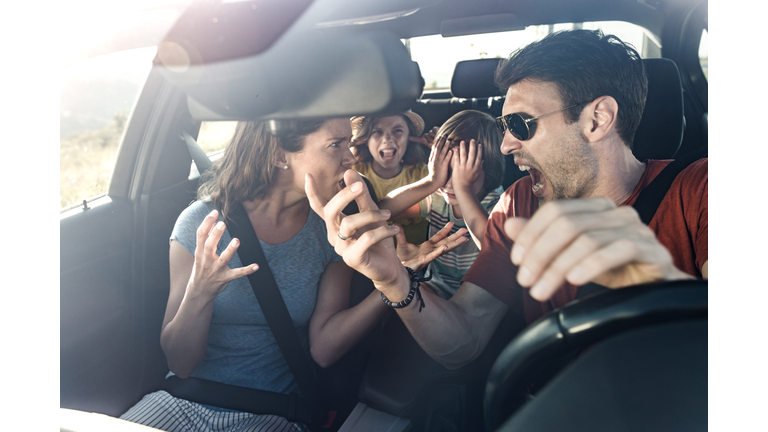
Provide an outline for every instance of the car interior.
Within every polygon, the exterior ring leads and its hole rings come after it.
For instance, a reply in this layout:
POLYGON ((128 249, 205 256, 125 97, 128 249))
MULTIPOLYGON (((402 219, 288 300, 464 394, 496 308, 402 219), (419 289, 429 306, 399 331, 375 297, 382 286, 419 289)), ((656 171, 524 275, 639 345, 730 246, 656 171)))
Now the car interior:
MULTIPOLYGON (((215 155, 201 156, 195 146, 203 123, 268 118, 274 135, 291 126, 294 120, 399 112, 410 109, 423 117, 427 131, 463 109, 476 109, 500 117, 505 95, 492 81, 499 58, 477 58, 456 62, 448 88, 430 88, 403 41, 429 35, 455 36, 517 30, 533 26, 620 20, 641 26, 661 48, 657 55, 643 57, 650 83, 647 103, 632 151, 640 159, 681 159, 687 155, 707 156, 707 81, 697 56, 702 32, 707 30, 707 0, 394 0, 390 1, 304 0, 289 3, 256 0, 237 2, 183 2, 172 24, 148 42, 159 46, 152 68, 128 119, 107 194, 61 211, 60 221, 60 408, 118 417, 148 393, 161 388, 169 367, 160 346, 160 331, 169 291, 168 240, 177 217, 195 198, 201 175, 215 155), (228 26, 212 25, 212 16, 228 26)), ((339 362, 318 374, 319 385, 338 402, 338 417, 331 429, 350 431, 458 430, 462 431, 563 430, 705 430, 707 426, 707 280, 646 285, 585 296, 524 329, 520 311, 510 310, 481 357, 459 371, 448 370, 425 354, 395 314, 339 362), (450 408, 455 400, 463 401, 460 410, 450 408)), ((352 304, 361 301, 374 287, 363 275, 354 275, 352 304)), ((505 189, 524 175, 508 156, 502 185, 505 189)))

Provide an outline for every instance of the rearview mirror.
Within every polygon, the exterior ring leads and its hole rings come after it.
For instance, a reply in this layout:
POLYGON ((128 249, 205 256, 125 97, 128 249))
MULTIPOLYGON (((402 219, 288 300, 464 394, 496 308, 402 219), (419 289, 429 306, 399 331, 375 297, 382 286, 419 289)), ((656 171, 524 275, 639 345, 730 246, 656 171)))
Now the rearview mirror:
POLYGON ((193 118, 200 120, 254 120, 259 119, 298 120, 400 112, 408 110, 421 93, 422 85, 417 66, 411 59, 404 45, 395 35, 386 33, 355 34, 354 38, 341 33, 324 34, 313 29, 288 34, 263 53, 254 56, 208 64, 195 64, 185 61, 179 47, 164 50, 165 60, 158 54, 161 72, 188 95, 188 106, 193 118))

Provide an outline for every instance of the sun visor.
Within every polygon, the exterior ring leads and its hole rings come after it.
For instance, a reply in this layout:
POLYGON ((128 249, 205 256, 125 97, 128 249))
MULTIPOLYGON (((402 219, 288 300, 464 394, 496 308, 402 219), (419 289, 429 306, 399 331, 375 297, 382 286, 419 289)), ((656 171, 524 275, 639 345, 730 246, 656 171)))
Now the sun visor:
POLYGON ((305 34, 294 34, 277 42, 268 50, 256 56, 207 64, 185 61, 185 57, 194 54, 178 51, 181 47, 167 47, 159 50, 158 57, 163 65, 159 68, 166 78, 187 93, 190 113, 197 120, 307 119, 337 117, 406 111, 419 96, 422 90, 419 73, 402 42, 395 35, 386 33, 356 34, 353 38, 343 34, 326 34, 309 30, 305 34))

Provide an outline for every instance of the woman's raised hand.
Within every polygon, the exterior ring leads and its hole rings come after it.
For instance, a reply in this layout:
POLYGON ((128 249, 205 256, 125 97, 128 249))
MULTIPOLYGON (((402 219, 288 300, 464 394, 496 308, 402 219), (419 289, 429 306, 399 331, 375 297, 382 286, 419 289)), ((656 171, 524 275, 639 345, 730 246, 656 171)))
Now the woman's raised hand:
POLYGON ((464 236, 467 232, 467 228, 461 228, 455 233, 447 237, 453 226, 453 222, 448 222, 445 226, 429 239, 418 246, 407 242, 405 235, 402 229, 396 234, 397 244, 397 253, 398 257, 404 266, 411 268, 418 272, 438 257, 454 249, 470 239, 464 236))
POLYGON ((397 256, 393 238, 400 229, 396 226, 388 226, 386 222, 390 216, 389 210, 379 210, 373 201, 361 176, 355 170, 348 170, 344 176, 346 187, 329 201, 325 201, 317 192, 315 181, 311 174, 306 175, 305 189, 312 209, 326 221, 328 240, 338 254, 343 257, 346 264, 358 271, 376 283, 388 284, 396 281, 403 267, 397 256), (352 200, 356 200, 360 213, 346 216, 341 212, 352 200))
POLYGON ((204 219, 197 231, 197 239, 192 272, 188 289, 195 293, 207 295, 213 298, 224 290, 232 280, 255 273, 259 267, 255 264, 234 269, 228 268, 228 263, 234 255, 239 246, 239 240, 234 238, 220 256, 217 255, 217 246, 225 229, 225 222, 216 222, 218 213, 215 209, 204 219))

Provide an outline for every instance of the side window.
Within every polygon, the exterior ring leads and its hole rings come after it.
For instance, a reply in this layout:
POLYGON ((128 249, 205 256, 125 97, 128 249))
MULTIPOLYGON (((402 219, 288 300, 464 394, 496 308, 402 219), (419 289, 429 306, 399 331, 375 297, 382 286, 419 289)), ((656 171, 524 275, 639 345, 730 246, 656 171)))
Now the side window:
MULTIPOLYGON (((222 156, 225 148, 234 135, 237 121, 202 121, 196 140, 198 145, 205 153, 211 161, 215 161, 222 156)), ((194 161, 191 164, 189 178, 194 179, 199 177, 200 173, 197 166, 194 161)))
POLYGON ((705 77, 708 82, 708 33, 707 29, 703 29, 699 47, 699 59, 702 70, 705 77))
POLYGON ((237 121, 203 121, 197 139, 198 144, 209 157, 215 158, 215 156, 222 152, 225 147, 234 135, 236 125, 237 121))
POLYGON ((60 208, 65 208, 106 193, 115 163, 117 151, 131 111, 139 95, 151 68, 151 63, 156 51, 155 46, 113 53, 74 62, 61 70, 60 85, 60 208))

